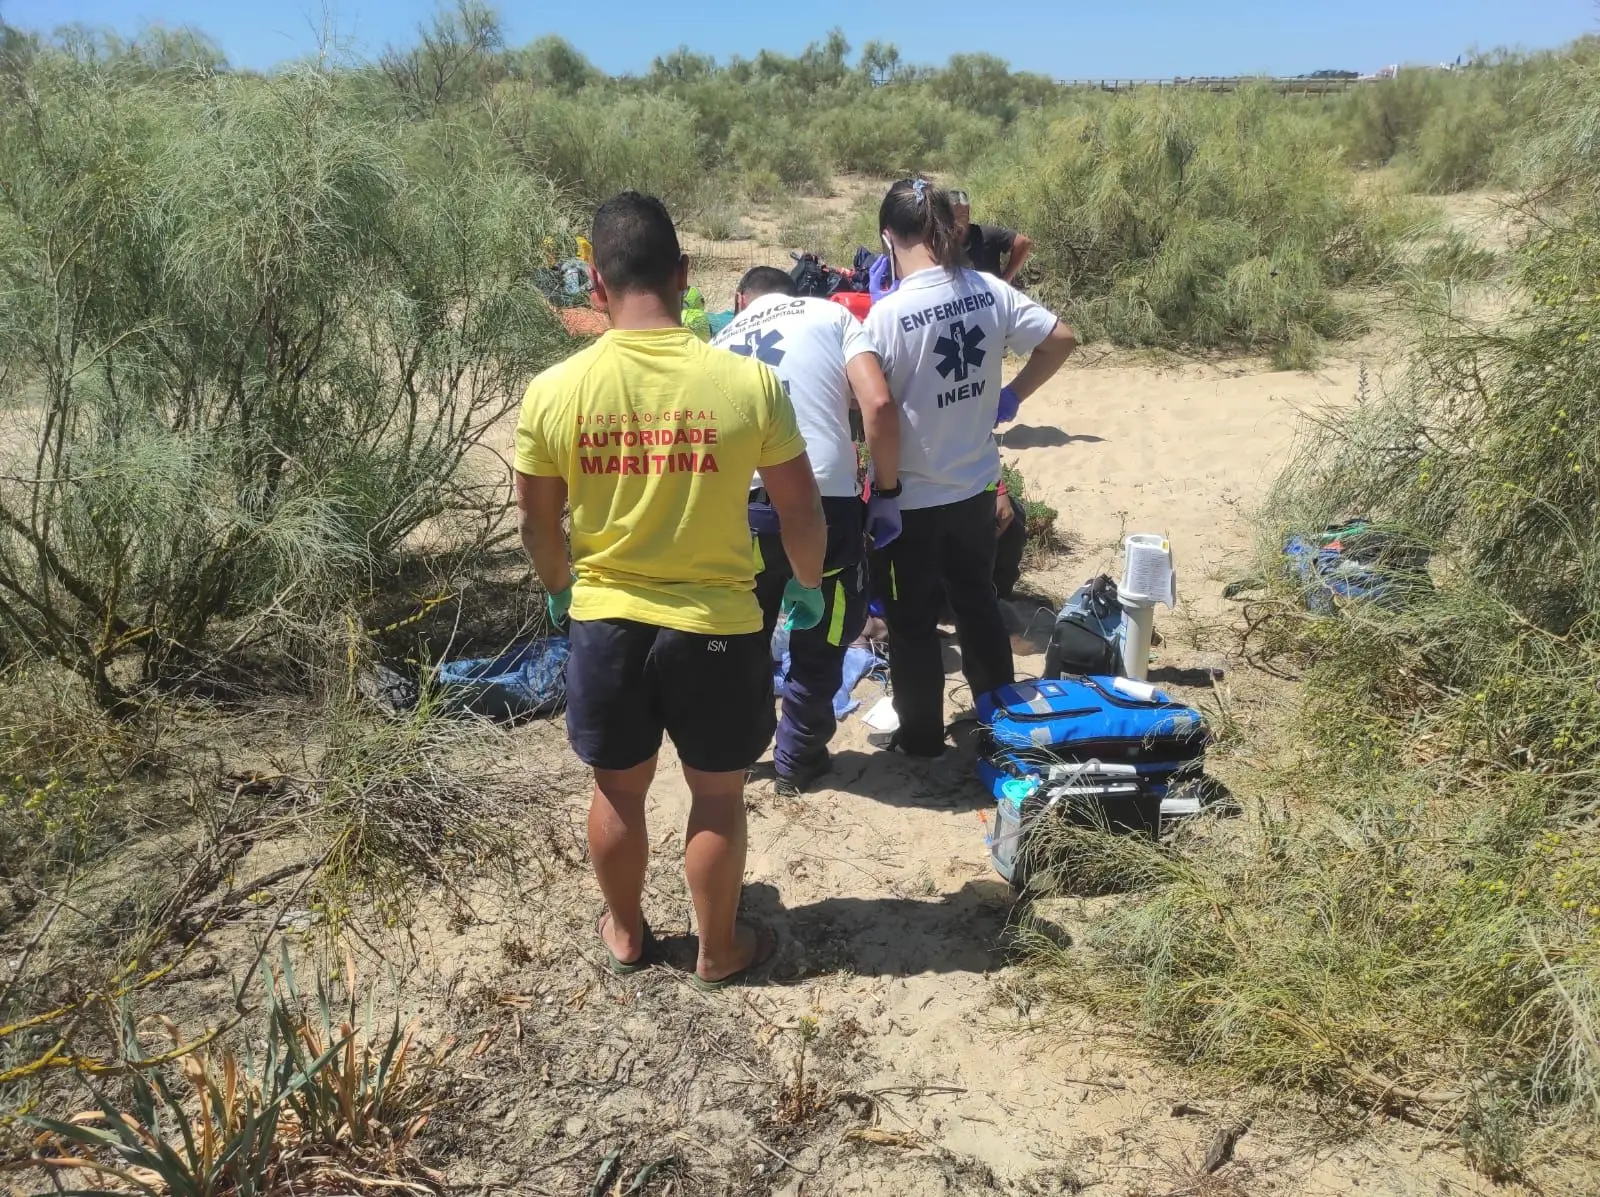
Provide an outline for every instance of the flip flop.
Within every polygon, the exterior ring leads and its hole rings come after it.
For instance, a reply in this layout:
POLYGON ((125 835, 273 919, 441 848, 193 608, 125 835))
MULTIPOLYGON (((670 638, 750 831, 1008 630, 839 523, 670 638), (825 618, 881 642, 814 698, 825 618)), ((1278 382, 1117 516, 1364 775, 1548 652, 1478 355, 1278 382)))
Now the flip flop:
POLYGON ((623 962, 611 950, 604 940, 602 932, 603 925, 610 914, 609 908, 602 908, 596 921, 595 930, 606 956, 608 966, 613 975, 621 977, 633 975, 649 967, 656 942, 647 920, 643 920, 643 944, 639 957, 631 962, 623 962))
POLYGON ((690 983, 700 992, 709 993, 746 984, 758 979, 763 971, 770 967, 777 955, 779 942, 776 932, 767 924, 753 920, 745 920, 756 932, 756 947, 751 961, 743 968, 716 981, 706 981, 696 973, 690 973, 690 983))

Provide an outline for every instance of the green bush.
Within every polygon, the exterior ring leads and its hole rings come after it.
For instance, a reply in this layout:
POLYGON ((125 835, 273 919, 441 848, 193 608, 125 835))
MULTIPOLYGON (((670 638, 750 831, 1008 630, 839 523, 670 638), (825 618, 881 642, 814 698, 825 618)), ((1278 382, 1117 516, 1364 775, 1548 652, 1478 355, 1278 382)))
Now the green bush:
POLYGON ((1519 131, 1518 143, 1511 154, 1520 182, 1553 201, 1570 199, 1581 205, 1591 202, 1595 186, 1596 161, 1600 159, 1600 115, 1591 104, 1596 71, 1600 69, 1600 35, 1581 39, 1547 71, 1538 76, 1522 96, 1527 108, 1541 117, 1519 131))
POLYGON ((1455 1127, 1470 1161, 1495 1179, 1525 1177, 1546 1191, 1588 1192, 1600 1109, 1600 844, 1594 779, 1600 775, 1600 468, 1600 156, 1570 152, 1590 144, 1600 106, 1600 68, 1575 66, 1549 85, 1549 134, 1531 168, 1541 233, 1518 253, 1517 308, 1491 330, 1425 314, 1409 370, 1389 388, 1318 414, 1264 505, 1263 572, 1281 578, 1283 537, 1359 516, 1432 553, 1431 584, 1396 608, 1353 601, 1314 617, 1286 579, 1251 611, 1247 650, 1303 677, 1299 716, 1248 748, 1281 767, 1233 772, 1247 818, 1180 839, 1170 851, 1099 840, 1085 875, 1057 877, 1079 886, 1109 872, 1136 891, 1096 923, 1090 958, 1032 941, 1045 983, 1106 1010, 1132 1011, 1175 1054, 1249 1079, 1313 1086, 1455 1127))
POLYGON ((1025 480, 1019 469, 1010 463, 1002 463, 1001 480, 1005 483, 1008 493, 1021 509, 1027 526, 1031 544, 1036 547, 1053 548, 1058 546, 1056 523, 1059 517, 1059 511, 1044 501, 1029 497, 1025 480))
POLYGON ((1430 113, 1418 131, 1408 163, 1412 185, 1416 190, 1438 194, 1452 193, 1487 184, 1498 175, 1496 160, 1510 121, 1510 114, 1500 105, 1486 99, 1471 104, 1439 106, 1430 113))
POLYGON ((1378 198, 1359 197, 1317 112, 1288 106, 1264 90, 1222 95, 1152 92, 1067 110, 1026 126, 1014 148, 977 181, 988 217, 1024 230, 1034 239, 1040 293, 1087 333, 1125 344, 1220 345, 1271 350, 1286 365, 1307 365, 1322 338, 1348 334, 1357 323, 1350 308, 1335 298, 1334 287, 1380 278, 1407 217, 1378 198))
POLYGON ((752 202, 761 204, 772 203, 784 195, 784 185, 776 173, 766 168, 745 173, 741 178, 740 188, 746 198, 752 202))
POLYGON ((827 222, 819 218, 816 214, 804 212, 797 208, 779 224, 777 235, 780 245, 786 248, 803 250, 820 254, 831 259, 832 253, 826 244, 830 230, 827 222))
POLYGON ((764 51, 752 60, 734 59, 724 64, 682 48, 656 59, 648 76, 611 84, 630 93, 667 97, 690 108, 707 169, 729 171, 761 180, 776 176, 787 190, 819 190, 827 186, 827 167, 872 173, 905 173, 936 168, 964 169, 979 158, 1019 114, 1034 110, 1060 93, 1045 77, 1011 71, 1003 61, 990 55, 955 55, 942 70, 907 68, 892 45, 869 43, 854 70, 845 65, 848 45, 837 30, 795 58, 764 51))
POLYGON ((1046 76, 1011 72, 1006 62, 990 54, 953 54, 945 68, 930 80, 932 93, 956 109, 1010 123, 1025 109, 1038 108, 1056 96, 1060 89, 1046 76))
MULTIPOLYGON (((1521 143, 1539 123, 1538 84, 1561 59, 1549 54, 1530 56, 1502 54, 1480 58, 1453 72, 1405 67, 1394 78, 1355 88, 1344 94, 1335 122, 1349 163, 1360 168, 1397 164, 1414 190, 1442 194, 1510 180, 1521 143)), ((1568 55, 1582 54, 1581 44, 1568 55)))
POLYGON ((1344 95, 1339 114, 1339 130, 1348 162, 1357 167, 1379 167, 1387 164, 1409 146, 1441 102, 1440 89, 1448 83, 1439 72, 1405 68, 1394 77, 1350 89, 1344 95))
POLYGON ((82 1074, 78 1078, 97 1109, 63 1120, 28 1115, 24 1124, 47 1135, 58 1150, 40 1163, 59 1187, 60 1176, 100 1178, 106 1187, 74 1190, 97 1197, 124 1192, 131 1174, 140 1189, 201 1197, 337 1190, 363 1192, 399 1189, 424 1195, 446 1191, 441 1177, 420 1164, 413 1144, 442 1091, 444 1051, 424 1052, 415 1042, 415 1026, 377 1024, 370 1003, 363 1012, 353 991, 341 1006, 319 976, 314 994, 301 995, 285 948, 274 981, 266 985, 264 1041, 252 1058, 226 1047, 184 1042, 172 1020, 160 1018, 172 1041, 166 1060, 141 1044, 139 1020, 125 1005, 120 1011, 120 1049, 127 1063, 125 1097, 82 1074), (174 1085, 163 1063, 174 1063, 184 1080, 174 1085))
POLYGON ((1451 546, 1452 578, 1507 603, 1513 616, 1554 636, 1566 636, 1600 613, 1600 515, 1593 502, 1600 461, 1600 307, 1590 297, 1600 285, 1600 251, 1595 245, 1596 224, 1579 223, 1550 231, 1522 253, 1518 280, 1529 299, 1519 316, 1492 332, 1474 333, 1448 323, 1428 329, 1406 378, 1396 390, 1342 413, 1323 437, 1312 442, 1280 485, 1275 504, 1286 522, 1305 528, 1357 513, 1407 530, 1430 544, 1451 546))
POLYGON ((723 203, 709 205, 701 211, 694 224, 694 228, 700 235, 709 239, 722 241, 739 239, 747 236, 744 224, 737 211, 732 207, 723 203))
POLYGON ((875 104, 869 107, 839 107, 822 114, 815 123, 816 134, 832 165, 843 170, 879 174, 908 173, 925 161, 925 153, 914 141, 910 121, 903 117, 892 119, 887 105, 875 104))
POLYGON ((37 879, 67 872, 126 839, 129 829, 142 822, 129 777, 149 775, 171 762, 163 741, 171 723, 159 704, 149 704, 135 717, 112 718, 98 706, 84 681, 57 667, 13 667, 0 678, 0 864, 0 879, 37 879))
POLYGON ((824 192, 830 176, 816 144, 803 126, 786 118, 773 117, 763 120, 742 122, 734 126, 727 144, 727 153, 748 175, 770 174, 776 177, 786 190, 798 192, 824 192))
MULTIPOLYGON (((404 920, 418 904, 417 878, 442 880, 458 869, 514 871, 522 833, 513 829, 519 793, 527 793, 527 776, 516 785, 482 770, 458 768, 462 747, 485 730, 447 709, 443 696, 425 680, 417 706, 400 717, 375 713, 351 683, 324 710, 326 745, 305 811, 308 823, 326 853, 318 886, 329 916, 335 922, 363 900, 394 924, 404 920)), ((357 645, 351 645, 352 659, 359 659, 357 645)))
POLYGON ((561 229, 548 185, 520 177, 448 126, 417 124, 406 135, 344 110, 329 76, 300 70, 260 79, 215 74, 172 86, 122 82, 110 71, 46 54, 30 66, 21 100, 0 114, 0 259, 9 299, 0 311, 0 396, 11 424, 0 502, 0 643, 12 661, 30 653, 61 661, 88 678, 101 702, 122 703, 131 684, 169 680, 203 665, 209 627, 227 618, 233 645, 257 644, 316 624, 394 559, 420 527, 451 544, 461 515, 496 500, 464 467, 475 443, 511 408, 521 383, 565 346, 552 312, 527 280, 542 261, 541 240, 561 229), (408 152, 425 144, 431 174, 406 168, 408 152), (113 678, 113 663, 131 655, 139 667, 113 678))
POLYGON ((604 76, 585 56, 562 37, 547 34, 519 50, 508 53, 508 71, 512 78, 521 79, 539 88, 550 88, 570 93, 601 82, 604 76))
POLYGON ((498 53, 504 49, 504 36, 496 11, 481 0, 455 0, 454 4, 440 2, 430 19, 416 25, 416 43, 408 47, 388 47, 379 58, 378 71, 385 83, 407 112, 418 117, 434 116, 458 104, 475 103, 506 69, 498 53))
POLYGON ((929 100, 893 89, 885 89, 819 114, 812 126, 832 164, 842 170, 881 175, 906 175, 937 167, 967 166, 987 144, 1000 137, 1000 124, 936 100, 929 100))
POLYGON ((693 111, 673 99, 653 96, 620 96, 601 89, 588 89, 573 95, 531 91, 521 84, 507 83, 495 90, 490 109, 496 135, 532 174, 555 182, 575 208, 588 210, 622 189, 636 189, 662 198, 676 215, 692 212, 703 196, 705 168, 699 150, 693 111))

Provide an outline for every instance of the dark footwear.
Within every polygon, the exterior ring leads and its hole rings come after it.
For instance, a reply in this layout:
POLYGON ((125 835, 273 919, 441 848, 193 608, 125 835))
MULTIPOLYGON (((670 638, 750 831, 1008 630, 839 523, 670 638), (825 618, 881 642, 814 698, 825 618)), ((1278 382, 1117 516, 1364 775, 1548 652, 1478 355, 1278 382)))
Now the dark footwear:
POLYGON ((747 924, 754 929, 756 936, 756 946, 751 961, 744 968, 715 981, 708 981, 691 972, 690 982, 699 992, 709 993, 746 984, 763 979, 761 975, 773 962, 777 954, 779 944, 776 932, 764 923, 748 920, 747 924))
POLYGON ((777 771, 774 788, 775 792, 779 797, 796 798, 801 796, 817 779, 832 771, 832 755, 824 751, 823 755, 814 762, 806 765, 792 773, 777 771))
POLYGON ((616 976, 630 976, 642 971, 651 965, 655 940, 647 920, 643 920, 643 942, 640 954, 634 961, 628 962, 620 959, 613 953, 603 937, 602 928, 610 913, 609 908, 602 908, 596 922, 596 932, 606 956, 609 969, 616 976))
POLYGON ((900 732, 869 733, 868 742, 872 747, 885 751, 893 752, 921 759, 939 759, 945 751, 945 746, 942 742, 935 752, 917 751, 907 746, 901 738, 900 732))

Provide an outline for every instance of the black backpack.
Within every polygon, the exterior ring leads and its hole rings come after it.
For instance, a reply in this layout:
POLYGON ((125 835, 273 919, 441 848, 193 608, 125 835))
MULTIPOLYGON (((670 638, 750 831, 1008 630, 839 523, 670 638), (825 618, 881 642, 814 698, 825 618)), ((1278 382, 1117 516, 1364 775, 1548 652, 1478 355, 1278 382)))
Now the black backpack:
POLYGON ((798 295, 826 298, 841 290, 845 280, 841 274, 825 265, 815 253, 792 253, 796 264, 790 272, 798 295))
POLYGON ((1066 602, 1057 617, 1047 651, 1043 678, 1053 679, 1068 675, 1118 675, 1122 674, 1121 635, 1122 612, 1115 583, 1109 576, 1101 575, 1086 582, 1066 602))

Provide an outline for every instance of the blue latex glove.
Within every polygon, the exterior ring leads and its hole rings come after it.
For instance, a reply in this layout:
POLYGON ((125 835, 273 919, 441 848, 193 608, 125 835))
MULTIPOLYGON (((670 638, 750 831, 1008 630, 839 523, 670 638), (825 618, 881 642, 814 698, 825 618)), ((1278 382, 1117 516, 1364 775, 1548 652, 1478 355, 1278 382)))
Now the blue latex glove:
POLYGON ((1011 386, 1004 386, 1001 391, 999 398, 996 425, 1009 422, 1016 418, 1019 411, 1021 400, 1011 386))
POLYGON ((825 603, 821 589, 804 587, 796 578, 791 578, 785 586, 780 609, 780 622, 787 631, 803 631, 816 627, 821 621, 824 613, 825 603))
POLYGON ((553 623, 559 624, 566 620, 572 603, 573 587, 570 582, 567 588, 554 592, 547 592, 546 599, 547 612, 553 623))
POLYGON ((898 288, 899 280, 890 278, 892 271, 892 259, 885 253, 880 255, 870 268, 868 278, 869 294, 874 304, 898 288))
POLYGON ((903 527, 898 497, 872 495, 869 499, 865 530, 874 549, 882 549, 899 536, 903 527))

